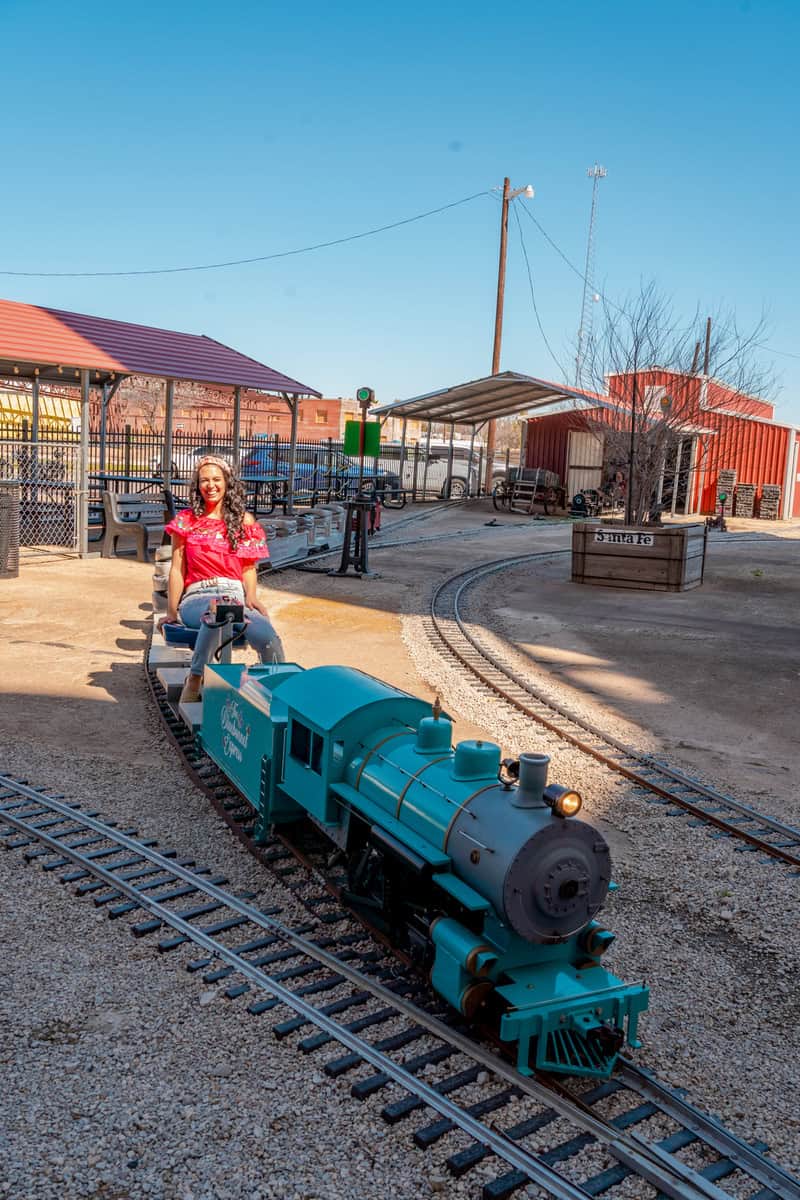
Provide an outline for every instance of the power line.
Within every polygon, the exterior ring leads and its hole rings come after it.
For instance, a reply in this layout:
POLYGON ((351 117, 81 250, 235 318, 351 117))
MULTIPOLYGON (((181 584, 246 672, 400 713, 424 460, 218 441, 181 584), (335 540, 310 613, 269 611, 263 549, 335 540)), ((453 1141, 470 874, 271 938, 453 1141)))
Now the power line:
MULTIPOLYGON (((535 225, 540 233, 573 273, 574 273, 586 284, 588 280, 582 271, 572 263, 568 257, 554 241, 544 228, 527 207, 523 207, 523 211, 535 225)), ((767 351, 781 356, 800 360, 800 354, 781 350, 763 343, 755 343, 758 347, 767 351)), ((622 314, 624 310, 602 291, 596 291, 610 307, 614 308, 622 314)))
POLYGON ((540 223, 531 212, 529 208, 525 207, 524 211, 536 226, 539 231, 545 239, 566 264, 581 280, 585 282, 585 277, 582 271, 572 263, 566 255, 549 235, 540 223))
POLYGON ((562 377, 566 379, 566 374, 562 365, 559 361, 551 347, 543 328, 536 303, 533 278, 521 224, 518 213, 518 206, 514 205, 513 210, 518 229, 527 271, 533 308, 537 324, 541 335, 546 347, 557 367, 562 377))
POLYGON ((319 243, 265 255, 221 262, 187 266, 129 270, 58 272, 17 271, 0 269, 0 275, 17 277, 54 278, 77 278, 122 277, 158 275, 214 270, 269 261, 303 254, 363 239, 428 218, 490 194, 484 190, 456 201, 401 220, 355 234, 319 243))
POLYGON ((800 360, 800 354, 780 350, 763 343, 755 343, 761 348, 769 352, 782 356, 800 360))

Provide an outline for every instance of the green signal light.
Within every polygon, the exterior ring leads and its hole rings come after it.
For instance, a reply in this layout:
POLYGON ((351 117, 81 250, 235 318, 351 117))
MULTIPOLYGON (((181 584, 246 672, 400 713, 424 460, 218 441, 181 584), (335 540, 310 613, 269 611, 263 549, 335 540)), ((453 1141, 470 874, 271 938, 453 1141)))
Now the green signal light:
POLYGON ((362 387, 357 390, 356 394, 356 398, 359 403, 368 403, 370 404, 374 402, 374 393, 373 389, 366 387, 362 387))
POLYGON ((721 493, 720 493, 718 498, 721 503, 724 503, 727 499, 727 493, 723 492, 721 493))

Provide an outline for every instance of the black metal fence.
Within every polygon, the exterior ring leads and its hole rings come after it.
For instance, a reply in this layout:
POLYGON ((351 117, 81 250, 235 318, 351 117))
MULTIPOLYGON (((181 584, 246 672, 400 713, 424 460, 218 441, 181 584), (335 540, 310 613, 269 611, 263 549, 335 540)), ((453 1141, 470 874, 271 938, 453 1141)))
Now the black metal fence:
MULTIPOLYGON (((397 443, 382 443, 379 454, 365 461, 363 486, 375 490, 390 503, 402 500, 460 499, 481 494, 484 471, 483 447, 473 449, 463 444, 453 447, 452 460, 448 443, 403 447, 397 443)), ((341 440, 299 441, 296 447, 294 477, 289 488, 289 440, 278 435, 250 435, 240 438, 240 474, 250 480, 274 476, 287 480, 285 490, 299 504, 354 495, 359 486, 359 461, 345 454, 341 440)), ((89 470, 94 492, 105 486, 117 490, 136 490, 163 478, 164 435, 126 427, 108 432, 103 440, 95 431, 89 437, 89 470)), ((187 483, 200 456, 211 453, 233 458, 232 441, 209 430, 201 440, 196 433, 174 431, 170 475, 173 481, 187 483)), ((80 445, 79 431, 40 431, 38 444, 80 445)), ((0 428, 0 441, 25 442, 31 440, 27 421, 17 425, 0 428)), ((504 459, 494 460, 493 478, 506 474, 509 454, 504 459)))

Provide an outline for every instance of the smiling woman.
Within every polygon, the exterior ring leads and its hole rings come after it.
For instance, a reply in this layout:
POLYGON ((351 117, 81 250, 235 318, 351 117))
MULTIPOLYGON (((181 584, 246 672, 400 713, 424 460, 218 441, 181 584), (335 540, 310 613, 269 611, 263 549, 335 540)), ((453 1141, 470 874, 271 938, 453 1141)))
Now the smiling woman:
POLYGON ((193 473, 190 490, 192 507, 181 511, 166 528, 172 539, 172 559, 169 576, 167 614, 159 621, 159 630, 167 623, 180 623, 198 631, 189 674, 181 696, 183 703, 199 700, 204 667, 221 644, 226 625, 215 619, 218 603, 243 605, 244 637, 258 652, 262 662, 284 661, 282 645, 257 594, 256 562, 270 557, 262 527, 245 510, 243 489, 227 460, 209 454, 199 460, 193 473))

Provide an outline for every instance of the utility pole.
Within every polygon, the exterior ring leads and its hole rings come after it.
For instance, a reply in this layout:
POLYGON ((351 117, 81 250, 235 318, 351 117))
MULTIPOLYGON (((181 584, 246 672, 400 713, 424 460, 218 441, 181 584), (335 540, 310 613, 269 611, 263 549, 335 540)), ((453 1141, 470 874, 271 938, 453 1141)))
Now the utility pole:
POLYGON ((631 422, 628 467, 628 474, 625 513, 625 524, 629 526, 633 523, 634 480, 636 443, 636 415, 638 364, 635 356, 632 383, 631 408, 631 422))
POLYGON ((595 163, 593 168, 587 169, 587 176, 593 180, 592 199, 584 276, 584 283, 576 359, 575 385, 580 387, 584 352, 591 334, 593 318, 593 307, 595 300, 593 285, 594 261, 594 231, 596 216, 598 188, 599 180, 607 175, 607 169, 595 163))
MULTIPOLYGON (((535 189, 530 185, 511 191, 510 179, 505 176, 503 188, 501 220, 499 262, 492 367, 492 375, 499 374, 501 348, 506 268, 508 216, 510 200, 523 193, 529 198, 533 198, 535 189)), ((486 469, 484 487, 486 494, 490 493, 492 476, 496 434, 496 422, 493 418, 488 424, 486 450, 486 469)))

